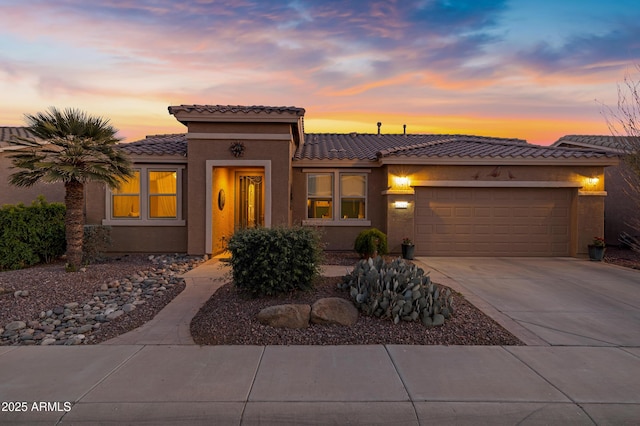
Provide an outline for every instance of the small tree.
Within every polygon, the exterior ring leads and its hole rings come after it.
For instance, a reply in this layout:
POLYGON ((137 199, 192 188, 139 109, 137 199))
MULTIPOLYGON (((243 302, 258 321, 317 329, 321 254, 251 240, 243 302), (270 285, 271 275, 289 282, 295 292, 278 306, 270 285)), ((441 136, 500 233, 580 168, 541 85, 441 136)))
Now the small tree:
POLYGON ((65 188, 65 203, 66 207, 65 222, 66 251, 68 270, 75 271, 81 266, 83 253, 84 199, 84 189, 87 182, 102 182, 113 188, 117 188, 122 179, 132 177, 134 173, 130 161, 124 152, 115 146, 120 139, 115 137, 117 130, 109 124, 109 120, 99 117, 91 116, 77 109, 67 109, 61 111, 52 106, 48 111, 25 116, 29 131, 38 139, 19 138, 16 142, 26 147, 11 156, 14 168, 22 169, 10 175, 10 183, 17 186, 29 187, 39 182, 51 183, 62 182, 65 188))
MULTIPOLYGON (((605 105, 603 111, 608 126, 612 134, 617 137, 622 153, 622 159, 624 166, 624 177, 628 185, 628 195, 640 212, 640 63, 635 68, 638 75, 626 74, 622 83, 618 84, 618 97, 617 106, 613 108, 605 105)), ((640 216, 636 215, 628 219, 627 224, 640 234, 640 216)))

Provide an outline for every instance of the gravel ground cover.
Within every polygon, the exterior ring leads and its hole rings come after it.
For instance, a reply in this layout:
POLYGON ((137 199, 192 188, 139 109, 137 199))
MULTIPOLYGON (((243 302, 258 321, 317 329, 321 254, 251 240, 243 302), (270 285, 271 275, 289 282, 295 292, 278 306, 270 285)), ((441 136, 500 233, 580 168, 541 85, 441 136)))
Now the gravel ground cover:
POLYGON ((162 256, 129 255, 110 259, 88 266, 84 272, 68 273, 64 271, 64 261, 20 270, 0 272, 0 345, 21 344, 92 344, 99 343, 134 329, 150 320, 186 287, 183 280, 174 276, 197 266, 201 259, 183 256, 162 256), (150 278, 162 282, 161 277, 166 278, 167 285, 161 290, 162 283, 145 284, 141 277, 150 278), (133 304, 136 299, 134 310, 118 315, 118 311, 127 303, 133 304), (25 323, 22 328, 12 333, 8 324, 25 323), (110 312, 116 312, 113 319, 106 319, 110 312), (96 315, 104 315, 99 321, 94 320, 96 315), (91 309, 83 310, 89 301, 91 309), (74 338, 81 333, 85 338, 74 338), (137 295, 136 288, 142 288, 137 295), (89 329, 86 324, 94 324, 89 329))
MULTIPOLYGON (((336 288, 337 278, 321 280, 314 293, 302 293, 280 298, 252 300, 244 298, 233 290, 231 285, 224 286, 205 305, 191 324, 194 339, 202 344, 347 344, 382 343, 449 344, 521 344, 516 339, 457 294, 455 302, 459 312, 444 327, 426 330, 421 324, 402 323, 400 329, 376 319, 361 317, 353 330, 342 330, 334 326, 314 326, 302 331, 267 329, 254 320, 255 314, 264 306, 283 303, 312 303, 319 298, 335 296, 348 298, 348 294, 336 288)), ((81 303, 89 299, 106 284, 129 277, 142 271, 155 271, 166 256, 130 255, 110 259, 88 266, 85 272, 65 273, 63 261, 15 271, 0 271, 0 330, 13 321, 39 321, 41 313, 75 302, 81 303)), ((93 344, 102 342, 140 326, 151 319, 184 289, 184 283, 180 282, 173 287, 157 293, 134 310, 104 323, 90 333, 84 344, 93 344)), ((630 268, 640 269, 640 253, 609 247, 604 261, 630 268)), ((324 263, 350 267, 358 261, 358 255, 351 252, 327 252, 324 263)), ((12 344, 38 344, 34 340, 12 344)))

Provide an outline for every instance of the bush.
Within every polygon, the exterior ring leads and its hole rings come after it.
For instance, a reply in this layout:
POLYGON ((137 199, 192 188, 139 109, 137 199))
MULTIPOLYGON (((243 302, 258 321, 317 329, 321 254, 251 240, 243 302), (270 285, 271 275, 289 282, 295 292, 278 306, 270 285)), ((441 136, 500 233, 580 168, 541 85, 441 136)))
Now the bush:
POLYGON ((384 255, 388 253, 387 240, 386 234, 375 228, 361 231, 355 240, 354 249, 363 258, 375 257, 378 255, 384 255))
POLYGON ((47 203, 43 197, 39 197, 30 207, 23 204, 7 205, 0 208, 0 270, 9 269, 18 269, 44 262, 50 262, 63 254, 66 248, 64 219, 65 211, 64 203, 47 203))
POLYGON ((104 250, 110 246, 112 242, 111 237, 111 227, 100 225, 84 225, 83 248, 83 262, 87 263, 91 263, 102 259, 104 250))
POLYGON ((236 288, 246 291, 254 297, 276 295, 290 292, 294 290, 306 290, 312 288, 314 280, 319 274, 319 265, 322 251, 319 234, 314 230, 309 228, 295 227, 293 228, 255 228, 238 231, 229 239, 228 248, 232 255, 231 260, 233 280, 236 288))
POLYGON ((350 274, 344 277, 340 288, 349 289, 351 297, 356 307, 366 315, 374 316, 384 319, 392 319, 396 324, 401 321, 416 321, 420 319, 425 326, 429 327, 442 325, 454 312, 452 295, 450 290, 433 284, 429 276, 424 274, 423 270, 414 265, 408 265, 401 257, 391 262, 387 263, 380 257, 361 260, 350 274))

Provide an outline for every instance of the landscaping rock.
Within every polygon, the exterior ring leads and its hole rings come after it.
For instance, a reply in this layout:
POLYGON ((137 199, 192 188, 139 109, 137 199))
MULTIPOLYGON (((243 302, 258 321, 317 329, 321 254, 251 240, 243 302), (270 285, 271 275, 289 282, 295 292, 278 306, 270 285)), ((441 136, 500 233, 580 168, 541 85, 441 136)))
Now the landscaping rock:
POLYGON ((5 326, 5 330, 8 331, 15 331, 20 330, 26 328, 26 323, 22 321, 14 321, 10 323, 9 323, 5 326))
MULTIPOLYGON (((140 271, 126 278, 103 284, 98 291, 94 292, 91 298, 81 302, 75 301, 40 312, 37 319, 25 321, 13 321, 0 330, 0 345, 70 345, 87 344, 93 339, 92 332, 100 328, 100 323, 113 320, 135 309, 137 305, 147 303, 140 298, 151 298, 164 293, 158 283, 162 283, 165 289, 179 284, 182 278, 178 276, 198 266, 204 260, 181 255, 162 255, 153 257, 154 262, 162 263, 161 268, 150 268, 150 270, 140 271)), ((29 292, 19 291, 18 297, 27 297, 29 292)))
POLYGON ((336 324, 346 326, 352 326, 358 321, 358 310, 353 304, 353 303, 345 299, 337 297, 318 299, 312 306, 310 318, 311 322, 317 324, 336 324))
POLYGON ((307 328, 309 324, 311 310, 311 306, 303 304, 288 304, 286 305, 281 305, 271 306, 263 309, 258 313, 257 318, 261 323, 272 327, 297 329, 302 328, 307 328))

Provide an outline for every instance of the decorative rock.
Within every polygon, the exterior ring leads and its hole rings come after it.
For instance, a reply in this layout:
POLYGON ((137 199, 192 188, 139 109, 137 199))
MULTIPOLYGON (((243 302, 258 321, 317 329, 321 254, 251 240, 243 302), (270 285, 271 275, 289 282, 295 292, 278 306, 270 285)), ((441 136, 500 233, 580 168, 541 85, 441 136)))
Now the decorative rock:
POLYGON ((5 326, 5 330, 8 331, 15 331, 20 330, 26 328, 26 323, 22 321, 13 321, 5 326))
MULTIPOLYGON (((172 256, 161 255, 153 257, 153 262, 163 267, 138 272, 131 277, 113 281, 101 285, 99 290, 94 292, 91 298, 85 301, 71 302, 39 313, 38 319, 27 321, 15 321, 0 329, 0 345, 72 345, 85 344, 95 341, 95 336, 91 335, 93 331, 99 329, 102 323, 109 321, 136 309, 137 305, 146 303, 145 299, 151 299, 162 293, 158 287, 172 288, 183 280, 179 276, 200 264, 203 259, 192 259, 179 255, 172 256)), ((26 297, 30 292, 21 290, 16 297, 26 297)))
POLYGON ((125 313, 123 310, 118 310, 116 311, 112 312, 106 316, 108 320, 113 320, 117 318, 125 313))
POLYGON ((312 306, 310 317, 311 322, 317 324, 335 324, 347 326, 352 326, 358 321, 358 310, 353 304, 353 303, 345 299, 337 297, 318 299, 312 306))
POLYGON ((93 329, 93 325, 91 324, 86 324, 78 328, 77 333, 80 334, 84 334, 92 330, 93 329))
POLYGON ((124 311, 126 313, 130 312, 136 309, 136 306, 133 304, 129 303, 122 305, 122 311, 124 311))
POLYGON ((296 329, 309 327, 311 308, 309 305, 299 304, 288 304, 286 305, 278 305, 265 308, 258 313, 257 318, 261 323, 272 327, 285 328, 291 328, 296 329))

